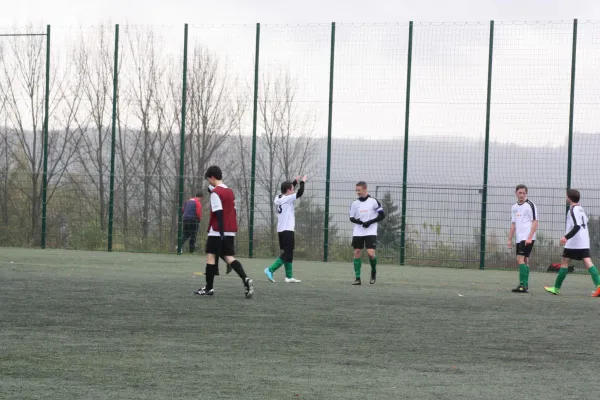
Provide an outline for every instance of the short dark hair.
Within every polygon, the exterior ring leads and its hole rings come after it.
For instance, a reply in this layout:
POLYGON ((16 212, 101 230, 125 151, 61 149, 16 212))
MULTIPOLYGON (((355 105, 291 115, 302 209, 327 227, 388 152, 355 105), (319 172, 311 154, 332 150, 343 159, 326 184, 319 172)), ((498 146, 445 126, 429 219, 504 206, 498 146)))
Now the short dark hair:
POLYGON ((293 183, 289 181, 286 181, 281 184, 281 193, 284 194, 288 191, 288 190, 293 188, 293 183))
POLYGON ((568 189, 567 192, 567 197, 572 201, 575 203, 579 203, 580 197, 580 193, 578 190, 572 189, 568 189))
POLYGON ((197 191, 195 195, 196 196, 194 197, 203 198, 203 192, 201 191, 197 191))
POLYGON ((528 189, 526 185, 522 184, 520 184, 516 186, 515 192, 521 189, 525 189, 526 193, 528 193, 528 189))
POLYGON ((360 181, 356 184, 357 188, 359 186, 365 189, 367 188, 367 183, 364 181, 360 181))
POLYGON ((208 168, 205 173, 205 179, 212 177, 218 180, 222 180, 222 172, 219 166, 213 165, 208 168))

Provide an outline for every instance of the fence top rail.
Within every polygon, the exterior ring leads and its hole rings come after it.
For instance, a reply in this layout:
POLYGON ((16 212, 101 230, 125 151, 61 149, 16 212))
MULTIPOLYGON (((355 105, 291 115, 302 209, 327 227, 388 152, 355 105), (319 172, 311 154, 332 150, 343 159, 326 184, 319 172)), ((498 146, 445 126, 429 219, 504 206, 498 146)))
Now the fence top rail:
MULTIPOLYGON (((489 24, 489 20, 479 20, 475 21, 414 21, 414 26, 485 26, 489 24)), ((548 25, 569 24, 573 22, 573 18, 568 20, 494 20, 496 24, 503 25, 548 25)), ((335 23, 341 27, 375 27, 398 26, 409 26, 409 21, 356 22, 355 22, 351 21, 335 23)), ((254 28, 257 23, 201 23, 199 24, 188 24, 191 29, 254 28)), ((261 23, 262 26, 268 28, 280 27, 295 28, 317 28, 330 27, 332 22, 307 22, 305 23, 261 23)), ((185 24, 126 24, 119 24, 125 28, 177 28, 185 24)), ((59 29, 77 27, 82 28, 87 28, 107 26, 113 26, 116 24, 108 23, 102 23, 87 25, 78 24, 72 25, 53 25, 59 29)), ((0 37, 7 36, 45 36, 47 33, 0 33, 0 37)), ((581 24, 600 24, 600 20, 577 20, 581 24)))

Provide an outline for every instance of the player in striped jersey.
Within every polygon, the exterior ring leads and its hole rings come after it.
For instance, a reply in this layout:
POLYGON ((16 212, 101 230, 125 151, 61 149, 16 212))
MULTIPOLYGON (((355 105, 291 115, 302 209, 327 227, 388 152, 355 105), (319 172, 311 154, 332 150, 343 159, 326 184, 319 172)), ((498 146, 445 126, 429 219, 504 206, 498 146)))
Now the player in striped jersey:
POLYGON ((301 281, 294 278, 292 270, 293 252, 295 245, 295 213, 294 209, 296 200, 302 196, 304 192, 304 186, 307 179, 306 175, 300 179, 298 176, 293 182, 286 181, 281 184, 281 193, 275 197, 274 202, 277 208, 278 218, 278 226, 277 226, 280 249, 282 252, 272 265, 264 270, 264 272, 270 282, 275 282, 273 273, 283 265, 285 266, 285 283, 300 283, 301 281), (299 184, 298 192, 294 193, 294 188, 299 184))
POLYGON ((529 281, 529 269, 528 262, 536 237, 536 233, 538 226, 538 214, 536 205, 528 199, 528 189, 525 185, 521 184, 516 187, 515 193, 518 201, 512 206, 511 213, 511 225, 508 240, 508 249, 512 248, 512 239, 514 234, 516 237, 516 247, 517 261, 519 265, 519 286, 511 291, 515 293, 527 293, 529 281))
POLYGON ((361 181, 356 184, 355 190, 358 197, 351 205, 349 214, 350 220, 354 224, 353 231, 352 245, 354 249, 354 260, 355 280, 353 285, 361 285, 361 279, 360 275, 362 263, 361 256, 362 250, 366 247, 371 266, 371 275, 370 284, 374 284, 376 280, 376 270, 377 260, 375 252, 377 237, 377 222, 383 220, 385 216, 384 211, 380 202, 368 194, 366 182, 361 181))
POLYGON ((560 243, 565 246, 562 256, 561 268, 559 270, 554 286, 550 287, 544 287, 547 292, 558 295, 563 282, 567 276, 569 263, 571 259, 578 260, 582 260, 590 275, 596 288, 591 297, 600 297, 600 278, 597 267, 593 265, 590 255, 590 240, 588 228, 588 218, 583 208, 579 205, 580 195, 579 191, 572 189, 567 189, 567 203, 570 207, 566 217, 566 234, 560 239, 560 243))

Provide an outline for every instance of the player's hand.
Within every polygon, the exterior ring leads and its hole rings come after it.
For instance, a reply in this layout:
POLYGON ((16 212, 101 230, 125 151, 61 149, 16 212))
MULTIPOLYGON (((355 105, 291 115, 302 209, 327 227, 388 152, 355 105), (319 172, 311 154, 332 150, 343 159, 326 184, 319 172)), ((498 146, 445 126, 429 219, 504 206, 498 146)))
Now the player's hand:
POLYGON ((301 178, 302 182, 306 182, 307 180, 307 175, 305 175, 301 178))
POLYGON ((368 228, 372 223, 371 221, 367 221, 362 224, 362 225, 364 228, 368 228))
POLYGON ((563 236, 562 238, 561 236, 560 243, 561 245, 565 245, 567 243, 568 239, 565 239, 567 238, 563 236))
POLYGON ((525 245, 529 245, 532 244, 532 239, 528 239, 530 238, 526 239, 525 243, 527 244, 525 245))
POLYGON ((508 249, 512 249, 512 240, 509 240, 507 243, 507 245, 508 249))

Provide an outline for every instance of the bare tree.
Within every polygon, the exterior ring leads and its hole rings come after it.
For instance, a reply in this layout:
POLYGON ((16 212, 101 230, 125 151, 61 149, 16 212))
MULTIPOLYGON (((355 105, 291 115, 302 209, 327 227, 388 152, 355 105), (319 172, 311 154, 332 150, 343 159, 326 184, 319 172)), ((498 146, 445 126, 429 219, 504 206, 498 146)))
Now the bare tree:
MULTIPOLYGON (((315 164, 311 157, 315 152, 317 144, 313 137, 315 116, 313 111, 310 107, 306 108, 296 100, 297 89, 288 73, 271 79, 263 78, 259 102, 259 109, 262 133, 258 138, 257 171, 256 181, 262 189, 268 204, 266 217, 269 222, 271 252, 275 253, 275 231, 276 227, 275 208, 272 199, 276 192, 279 182, 284 179, 292 179, 295 174, 305 173, 310 174, 310 166, 315 164)), ((265 216, 263 208, 259 207, 258 212, 265 216)))
POLYGON ((239 217, 246 221, 248 233, 250 230, 250 221, 249 219, 250 211, 251 167, 251 137, 244 132, 244 120, 246 113, 247 104, 244 99, 245 95, 243 94, 237 97, 235 109, 236 113, 233 118, 237 119, 236 128, 236 135, 231 138, 232 145, 229 148, 233 155, 231 160, 232 164, 230 168, 233 172, 232 177, 236 187, 239 192, 238 199, 240 200, 242 213, 239 217))
POLYGON ((283 103, 280 109, 280 115, 278 119, 279 129, 278 139, 279 143, 279 151, 276 153, 284 178, 290 180, 296 175, 312 174, 312 169, 315 163, 315 158, 310 156, 315 155, 317 148, 317 143, 313 137, 316 116, 314 110, 309 106, 306 108, 301 107, 296 99, 297 91, 297 87, 291 79, 289 74, 286 74, 282 82, 278 82, 282 87, 279 91, 281 96, 279 100, 283 103))
POLYGON ((156 38, 153 31, 137 30, 129 42, 129 50, 133 64, 137 73, 131 77, 128 83, 128 93, 131 97, 133 113, 139 123, 139 131, 141 138, 141 151, 140 158, 142 177, 142 187, 143 193, 141 197, 142 206, 141 210, 142 238, 144 242, 148 239, 150 228, 150 213, 152 201, 156 194, 153 190, 153 179, 158 171, 165 146, 165 141, 162 137, 162 132, 165 115, 159 111, 164 110, 165 93, 162 89, 162 81, 165 77, 165 69, 160 55, 157 48, 156 38))
POLYGON ((74 63, 77 69, 77 73, 82 79, 81 89, 93 128, 92 134, 82 134, 82 141, 78 149, 80 164, 86 175, 86 184, 78 182, 74 183, 80 188, 80 193, 85 196, 87 191, 80 186, 86 187, 91 184, 94 188, 96 195, 91 203, 99 217, 100 230, 104 232, 107 227, 107 213, 108 191, 106 186, 110 162, 108 154, 110 149, 112 90, 113 82, 113 65, 114 61, 112 41, 108 26, 100 26, 95 37, 91 40, 81 35, 78 49, 75 54, 74 63))
POLYGON ((203 185, 203 177, 205 169, 217 150, 222 146, 235 129, 237 122, 233 108, 233 103, 229 87, 236 83, 228 81, 227 68, 221 65, 217 57, 199 45, 194 47, 192 63, 189 73, 188 86, 187 90, 188 98, 187 140, 191 142, 185 146, 190 150, 187 154, 189 158, 189 164, 195 166, 195 181, 188 184, 197 188, 203 185))
MULTIPOLYGON (((42 126, 45 89, 45 45, 38 37, 16 37, 8 39, 10 48, 4 51, 4 56, 0 59, 1 79, 6 99, 5 105, 8 116, 7 121, 10 126, 15 145, 10 147, 11 157, 15 162, 18 170, 28 175, 30 184, 28 188, 19 188, 25 196, 29 204, 29 218, 28 241, 38 237, 41 211, 41 191, 43 160, 43 131, 42 126)), ((47 200, 49 201, 60 184, 64 173, 75 158, 75 151, 80 134, 77 128, 77 118, 81 101, 77 82, 70 89, 67 77, 68 72, 59 70, 60 60, 55 57, 51 74, 52 79, 50 83, 51 90, 48 141, 48 172, 47 179, 49 186, 47 200)), ((29 26, 28 31, 33 31, 29 26)))

